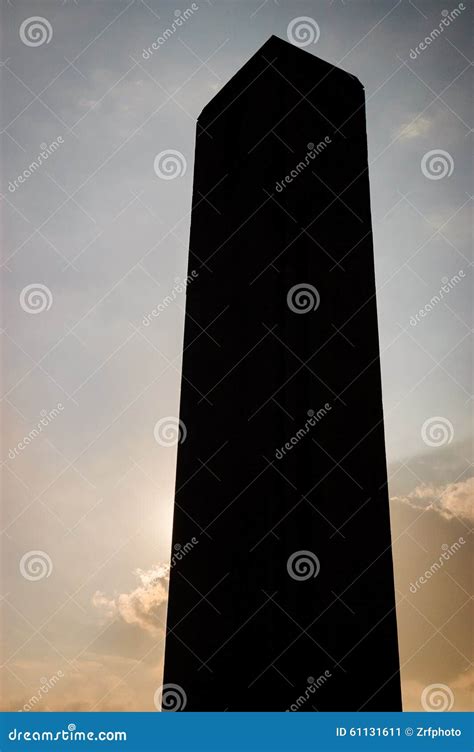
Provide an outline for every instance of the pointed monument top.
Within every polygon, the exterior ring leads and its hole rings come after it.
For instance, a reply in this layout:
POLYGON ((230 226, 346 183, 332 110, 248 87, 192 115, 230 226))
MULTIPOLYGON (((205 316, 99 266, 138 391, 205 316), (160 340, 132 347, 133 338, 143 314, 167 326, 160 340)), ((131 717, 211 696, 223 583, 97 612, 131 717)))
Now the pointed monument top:
MULTIPOLYGON (((236 73, 229 80, 205 106, 198 117, 199 121, 209 115, 214 116, 215 111, 228 108, 237 99, 261 76, 273 72, 275 73, 275 80, 287 80, 289 85, 295 85, 295 78, 299 79, 302 71, 304 80, 311 79, 313 89, 325 82, 338 87, 342 85, 345 87, 353 85, 364 88, 358 78, 348 72, 279 37, 273 34, 236 73)), ((308 91, 302 91, 305 97, 308 91)))

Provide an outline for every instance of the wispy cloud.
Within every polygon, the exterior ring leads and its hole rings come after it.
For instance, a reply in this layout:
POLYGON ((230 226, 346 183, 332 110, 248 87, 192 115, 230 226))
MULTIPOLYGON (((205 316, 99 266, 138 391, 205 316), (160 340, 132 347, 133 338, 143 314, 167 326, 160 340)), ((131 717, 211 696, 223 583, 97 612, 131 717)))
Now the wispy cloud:
POLYGON ((74 668, 64 664, 61 677, 57 683, 45 693, 43 681, 39 678, 43 675, 49 677, 57 675, 56 659, 51 655, 51 664, 45 656, 39 664, 21 660, 13 664, 15 670, 22 678, 22 683, 15 683, 13 674, 10 678, 8 697, 5 691, 2 706, 3 711, 20 711, 24 706, 35 711, 82 712, 87 711, 150 711, 156 709, 153 702, 154 693, 162 681, 162 659, 154 653, 142 661, 122 656, 100 655, 86 653, 73 663, 74 668), (42 685, 44 691, 37 691, 42 685))
POLYGON ((405 503, 415 508, 437 511, 445 519, 460 517, 474 522, 474 508, 472 503, 474 488, 474 476, 465 480, 448 484, 444 486, 439 486, 424 484, 419 485, 412 491, 405 495, 392 497, 392 501, 405 503))
POLYGON ((423 136, 424 136, 432 129, 432 119, 425 117, 420 117, 416 118, 415 117, 410 121, 401 125, 396 133, 397 137, 402 140, 409 140, 423 136))

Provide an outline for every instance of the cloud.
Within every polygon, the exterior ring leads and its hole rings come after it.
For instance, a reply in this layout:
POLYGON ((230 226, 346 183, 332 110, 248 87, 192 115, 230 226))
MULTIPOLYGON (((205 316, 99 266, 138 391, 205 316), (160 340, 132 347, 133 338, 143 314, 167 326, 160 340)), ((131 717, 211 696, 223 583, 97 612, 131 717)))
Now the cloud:
MULTIPOLYGON (((474 691, 474 669, 467 669, 454 677, 450 676, 440 676, 438 681, 448 686, 452 693, 454 700, 452 708, 452 712, 469 712, 472 708, 472 695, 474 691)), ((424 710, 421 701, 421 696, 426 687, 433 682, 427 678, 424 682, 419 678, 405 678, 402 685, 403 695, 403 710, 406 712, 418 712, 424 710)))
POLYGON ((474 668, 472 668, 463 672, 457 676, 455 680, 450 684, 454 690, 458 689, 462 691, 465 690, 472 696, 474 692, 474 668))
POLYGON ((443 517, 448 520, 453 518, 460 517, 470 521, 474 521, 474 508, 472 503, 474 488, 474 477, 459 482, 449 483, 444 486, 438 486, 422 484, 406 495, 392 497, 392 501, 398 501, 419 509, 432 510, 439 513, 443 517))
POLYGON ((93 595, 92 600, 94 607, 98 609, 102 614, 104 622, 109 621, 114 618, 117 612, 117 607, 116 603, 114 599, 110 599, 106 596, 100 591, 96 591, 93 595))
POLYGON ((92 711, 112 711, 117 712, 156 711, 153 700, 155 692, 162 682, 162 661, 159 651, 154 651, 143 660, 138 660, 116 656, 99 656, 92 653, 86 653, 72 663, 62 665, 63 670, 59 681, 46 692, 43 681, 38 678, 43 675, 48 678, 57 675, 57 656, 52 656, 52 664, 48 663, 47 657, 35 664, 24 661, 12 662, 12 669, 22 677, 22 682, 16 681, 13 675, 8 676, 8 694, 4 693, 1 710, 16 711, 26 707, 36 711, 77 712, 92 711))
POLYGON ((169 575, 169 567, 162 565, 154 565, 150 570, 135 569, 134 574, 139 580, 140 584, 135 589, 128 593, 122 593, 113 597, 109 597, 101 591, 96 591, 92 598, 92 603, 102 615, 104 621, 109 621, 118 616, 127 624, 134 624, 155 636, 162 631, 164 624, 160 607, 166 602, 167 598, 169 575))
POLYGON ((419 117, 418 118, 401 125, 399 129, 397 130, 396 135, 400 140, 408 140, 420 137, 426 135, 430 130, 432 126, 432 122, 429 118, 419 117))

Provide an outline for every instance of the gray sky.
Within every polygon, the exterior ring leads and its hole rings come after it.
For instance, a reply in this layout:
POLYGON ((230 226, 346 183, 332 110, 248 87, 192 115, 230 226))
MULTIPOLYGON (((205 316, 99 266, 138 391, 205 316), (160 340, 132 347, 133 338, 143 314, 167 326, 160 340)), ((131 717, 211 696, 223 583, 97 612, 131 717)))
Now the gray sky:
MULTIPOLYGON (((305 49, 355 74, 365 85, 387 453, 390 468, 397 583, 403 593, 445 544, 467 533, 466 481, 471 477, 469 403, 471 372, 468 342, 470 319, 471 104, 469 94, 470 10, 464 10, 419 54, 411 53, 456 6, 440 2, 297 2, 246 0, 200 0, 198 9, 156 51, 142 55, 178 15, 175 4, 153 0, 2 2, 1 101, 3 296, 3 480, 4 618, 10 628, 5 647, 5 680, 14 708, 32 696, 41 678, 64 670, 63 690, 54 689, 38 708, 150 709, 161 674, 162 638, 152 619, 164 619, 165 596, 146 580, 150 571, 167 586, 158 566, 169 559, 176 446, 160 447, 153 435, 157 420, 177 415, 185 296, 181 295, 146 327, 142 321, 186 275, 196 115, 272 33, 285 38, 291 19, 307 15, 319 26, 319 39, 305 49), (50 576, 33 583, 20 575, 20 558, 32 549, 46 552, 54 565, 50 576), (157 153, 177 149, 187 162, 183 177, 163 181, 153 170, 157 153), (33 47, 22 40, 20 26, 30 16, 43 16, 44 43, 33 47), (41 284, 47 310, 33 315, 20 304, 24 287, 41 284), (57 149, 23 183, 13 182, 54 141, 57 149), (14 448, 60 402, 63 407, 25 448, 14 448), (411 319, 456 275, 448 290, 419 321, 411 319), (432 174, 428 152, 440 152, 448 174, 432 174)), ((442 678, 464 699, 465 654, 469 644, 462 614, 451 647, 439 637, 405 668, 405 706, 418 707, 420 686, 437 680, 425 668, 440 650, 446 658, 442 678)), ((431 607, 448 617, 453 586, 440 573, 435 598, 426 598, 424 613, 439 626, 431 607)), ((412 655, 413 609, 400 605, 402 659, 412 655)), ((468 558, 464 549, 455 555, 461 592, 467 583, 468 558)), ((421 642, 433 632, 425 620, 419 630, 421 642)))

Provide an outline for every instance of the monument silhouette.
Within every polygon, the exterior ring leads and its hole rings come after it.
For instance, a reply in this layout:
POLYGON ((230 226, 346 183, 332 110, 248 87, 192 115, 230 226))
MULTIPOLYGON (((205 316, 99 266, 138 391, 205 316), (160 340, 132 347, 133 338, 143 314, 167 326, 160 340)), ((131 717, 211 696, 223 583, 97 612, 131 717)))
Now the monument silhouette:
POLYGON ((401 711, 401 699, 382 402, 369 188, 364 89, 356 77, 273 35, 209 103, 198 117, 189 261, 190 282, 187 291, 180 417, 182 430, 178 453, 162 708, 196 711, 401 711), (169 698, 173 692, 181 697, 178 709, 169 698))

